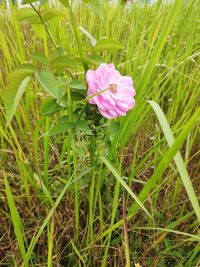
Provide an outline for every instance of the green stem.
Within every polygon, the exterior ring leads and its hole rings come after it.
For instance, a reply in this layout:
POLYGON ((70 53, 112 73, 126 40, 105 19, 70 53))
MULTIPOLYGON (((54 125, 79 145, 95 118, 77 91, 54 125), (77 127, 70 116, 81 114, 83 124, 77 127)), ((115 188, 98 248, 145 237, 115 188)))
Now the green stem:
POLYGON ((31 2, 30 5, 36 13, 38 16, 46 31, 46 32, 55 48, 58 48, 58 46, 55 41, 48 27, 41 14, 35 7, 31 2))
POLYGON ((77 44, 80 56, 80 57, 85 71, 86 73, 89 68, 84 58, 84 54, 81 44, 80 38, 78 33, 77 28, 75 24, 75 21, 71 7, 68 0, 67 1, 67 5, 69 10, 70 20, 73 30, 77 44))

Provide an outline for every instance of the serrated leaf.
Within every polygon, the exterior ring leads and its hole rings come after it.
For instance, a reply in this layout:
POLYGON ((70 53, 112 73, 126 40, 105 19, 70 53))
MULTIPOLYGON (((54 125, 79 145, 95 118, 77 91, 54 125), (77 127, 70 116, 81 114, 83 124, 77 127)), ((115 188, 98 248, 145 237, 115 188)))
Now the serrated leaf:
POLYGON ((97 54, 93 55, 87 59, 88 62, 94 64, 98 64, 98 65, 102 63, 106 63, 106 60, 102 57, 99 55, 95 55, 97 54))
POLYGON ((66 132, 67 130, 72 129, 74 128, 74 124, 69 122, 64 122, 66 123, 61 122, 63 123, 60 123, 55 126, 45 135, 50 136, 51 136, 66 132))
POLYGON ((70 88, 82 90, 86 90, 86 86, 79 81, 77 80, 72 80, 69 85, 70 88))
POLYGON ((56 68, 76 68, 77 66, 76 62, 72 59, 66 56, 59 56, 61 57, 56 57, 53 61, 52 59, 51 65, 56 68))
POLYGON ((37 23, 41 23, 40 20, 35 12, 32 8, 28 8, 24 7, 19 9, 16 11, 16 17, 18 21, 22 22, 37 23))
POLYGON ((30 70, 30 74, 33 74, 34 73, 36 69, 34 65, 29 63, 25 63, 21 65, 18 67, 18 70, 25 70, 29 72, 30 70))
POLYGON ((58 18, 65 17, 65 12, 58 10, 57 10, 53 8, 47 8, 43 9, 43 17, 44 21, 47 21, 51 19, 58 18))
POLYGON ((87 134, 89 135, 93 135, 92 131, 89 126, 88 122, 85 120, 78 120, 75 124, 75 128, 78 129, 82 130, 83 131, 87 134))
MULTIPOLYGON (((23 22, 27 22, 31 24, 42 24, 41 21, 34 10, 31 8, 24 7, 19 9, 16 12, 16 17, 18 21, 23 22)), ((65 16, 64 12, 50 8, 44 8, 46 9, 42 9, 42 17, 44 21, 49 21, 47 20, 53 19, 59 17, 63 17, 65 16)))
POLYGON ((116 40, 109 38, 104 38, 100 40, 99 40, 95 46, 94 49, 94 51, 101 51, 108 50, 119 49, 123 49, 123 47, 122 43, 116 40))
POLYGON ((62 108, 61 106, 57 104, 56 99, 50 98, 49 99, 43 102, 41 108, 41 112, 40 110, 41 115, 45 116, 50 115, 52 115, 57 112, 61 110, 62 108))
POLYGON ((31 79, 31 75, 32 75, 34 71, 26 68, 25 69, 21 68, 20 70, 20 68, 10 74, 8 84, 3 98, 5 107, 6 113, 7 124, 9 124, 13 117, 17 107, 25 90, 29 83, 31 79))
POLYGON ((69 119, 69 116, 67 115, 65 115, 59 118, 59 123, 68 123, 69 119))
POLYGON ((34 52, 31 56, 32 59, 38 62, 43 64, 48 65, 49 63, 48 59, 44 53, 40 52, 34 52))
POLYGON ((52 97, 57 98, 59 97, 61 93, 60 94, 60 89, 57 81, 55 76, 53 72, 47 69, 45 70, 37 71, 36 73, 36 77, 38 81, 46 92, 48 92, 52 97))

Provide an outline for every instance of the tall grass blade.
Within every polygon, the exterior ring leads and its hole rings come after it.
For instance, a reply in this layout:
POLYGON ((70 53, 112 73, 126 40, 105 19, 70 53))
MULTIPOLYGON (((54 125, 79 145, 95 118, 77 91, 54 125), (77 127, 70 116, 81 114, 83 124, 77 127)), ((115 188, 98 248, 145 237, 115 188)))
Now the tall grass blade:
POLYGON ((124 229, 124 239, 125 247, 126 263, 126 267, 130 267, 131 266, 130 259, 130 249, 129 245, 128 230, 127 216, 126 211, 126 209, 125 196, 123 191, 123 213, 124 229))
MULTIPOLYGON (((178 170, 186 191, 193 207, 199 221, 200 223, 200 208, 197 197, 196 195, 191 181, 185 164, 182 157, 180 152, 178 151, 176 155, 174 156, 174 160, 178 170)), ((156 102, 152 101, 148 101, 149 105, 150 104, 154 111, 158 119, 161 126, 169 147, 171 147, 175 140, 172 131, 166 118, 162 110, 158 104, 156 102)))
MULTIPOLYGON (((178 151, 183 143, 186 139, 188 134, 191 130, 194 125, 196 125, 200 117, 200 108, 198 108, 191 118, 188 121, 185 125, 182 131, 178 136, 172 145, 169 149, 161 159, 160 162, 154 172, 140 193, 138 198, 139 198, 142 203, 144 203, 148 196, 150 192, 154 187, 159 180, 162 175, 167 167, 178 151)), ((123 225, 123 220, 121 220, 109 228, 103 233, 100 235, 98 239, 101 239, 107 235, 112 231, 122 225, 123 225)), ((138 210, 140 206, 138 203, 134 203, 131 208, 127 220, 129 220, 135 215, 138 210)))
POLYGON ((32 239, 30 244, 28 248, 27 255, 26 253, 27 260, 29 260, 33 251, 34 248, 39 238, 43 232, 48 223, 53 215, 60 202, 64 196, 65 193, 72 181, 72 177, 71 177, 64 187, 54 204, 43 223, 40 227, 37 233, 32 239))
POLYGON ((26 267, 26 266, 28 267, 28 264, 26 254, 25 244, 24 239, 25 237, 21 219, 18 212, 17 207, 16 209, 14 198, 10 188, 10 186, 6 177, 4 177, 5 187, 6 194, 11 215, 13 226, 14 224, 14 231, 17 238, 18 243, 21 254, 24 262, 24 266, 26 267))
POLYGON ((118 173, 115 169, 111 164, 105 157, 101 156, 100 158, 104 163, 107 167, 112 173, 114 176, 121 184, 124 188, 132 197, 135 201, 145 212, 150 218, 151 216, 142 203, 139 198, 135 195, 131 189, 126 183, 123 179, 118 173))

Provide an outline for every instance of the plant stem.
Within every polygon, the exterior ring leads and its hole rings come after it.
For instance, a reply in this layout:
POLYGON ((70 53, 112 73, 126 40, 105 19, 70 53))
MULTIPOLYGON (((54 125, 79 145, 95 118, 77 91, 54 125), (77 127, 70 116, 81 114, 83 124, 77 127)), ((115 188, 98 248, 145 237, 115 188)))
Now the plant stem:
POLYGON ((31 2, 30 5, 37 14, 46 31, 46 32, 55 48, 58 48, 58 46, 55 41, 48 27, 41 14, 31 2))
POLYGON ((75 22, 72 10, 68 0, 67 0, 67 4, 69 11, 70 19, 73 30, 77 44, 79 51, 80 57, 85 71, 86 73, 89 68, 84 58, 84 55, 83 50, 81 44, 80 38, 78 33, 77 28, 75 24, 75 22))

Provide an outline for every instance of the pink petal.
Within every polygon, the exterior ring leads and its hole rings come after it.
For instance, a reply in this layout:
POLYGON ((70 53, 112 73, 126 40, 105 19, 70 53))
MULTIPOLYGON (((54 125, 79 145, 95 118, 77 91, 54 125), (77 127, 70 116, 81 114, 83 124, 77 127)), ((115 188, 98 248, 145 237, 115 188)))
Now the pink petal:
POLYGON ((98 109, 101 114, 102 115, 107 118, 109 119, 113 119, 114 117, 107 111, 105 111, 101 109, 98 107, 98 109))

